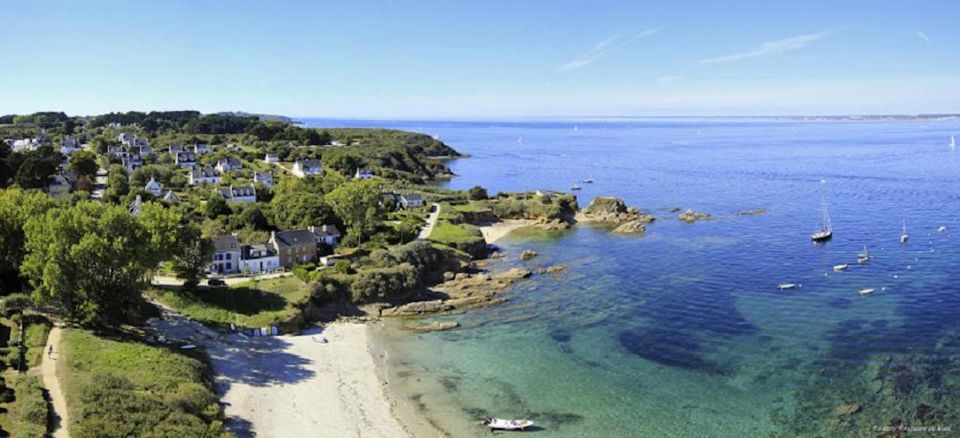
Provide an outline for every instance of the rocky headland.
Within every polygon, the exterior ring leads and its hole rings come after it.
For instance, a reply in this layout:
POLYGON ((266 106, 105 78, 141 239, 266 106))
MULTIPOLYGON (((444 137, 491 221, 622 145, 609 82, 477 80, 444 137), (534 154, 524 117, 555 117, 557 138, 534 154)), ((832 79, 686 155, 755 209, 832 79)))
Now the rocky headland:
POLYGON ((644 234, 647 224, 654 222, 656 218, 633 207, 628 207, 621 198, 605 196, 597 196, 587 208, 577 213, 576 220, 583 223, 593 223, 611 227, 613 232, 625 234, 644 234))

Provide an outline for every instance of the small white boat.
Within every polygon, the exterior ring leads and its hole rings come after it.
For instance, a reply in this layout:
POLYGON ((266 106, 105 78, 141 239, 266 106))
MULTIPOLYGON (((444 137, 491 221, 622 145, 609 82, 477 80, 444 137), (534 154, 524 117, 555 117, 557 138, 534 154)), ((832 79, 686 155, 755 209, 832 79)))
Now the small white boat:
POLYGON ((834 266, 833 269, 836 272, 842 272, 848 269, 849 265, 845 263, 843 264, 839 264, 834 266))
POLYGON ((588 184, 590 184, 594 182, 594 180, 590 178, 586 179, 585 179, 581 182, 588 184))
POLYGON ((864 296, 869 295, 875 292, 875 289, 873 288, 863 288, 865 289, 861 289, 858 293, 860 296, 864 296))
POLYGON ((511 420, 492 418, 487 418, 481 423, 485 426, 493 430, 520 431, 533 427, 536 424, 532 421, 527 419, 511 420))
POLYGON ((520 136, 519 138, 518 136, 517 143, 522 144, 524 141, 522 136, 520 136))
POLYGON ((941 233, 946 231, 947 227, 942 225, 936 230, 941 233))
POLYGON ((901 243, 905 243, 908 241, 909 237, 905 223, 905 219, 903 222, 902 228, 902 232, 900 237, 900 241, 901 243))
POLYGON ((580 190, 581 190, 581 187, 579 185, 573 184, 575 185, 571 186, 570 190, 575 190, 573 191, 580 190))
POLYGON ((864 248, 862 252, 858 254, 858 258, 857 260, 859 264, 863 264, 869 261, 870 260, 870 256, 866 246, 864 246, 864 248))
POLYGON ((799 284, 791 283, 781 283, 776 287, 780 290, 789 290, 798 288, 800 286, 799 284))
POLYGON ((956 143, 954 135, 951 135, 950 141, 948 144, 948 145, 951 149, 955 149, 956 147, 956 143))

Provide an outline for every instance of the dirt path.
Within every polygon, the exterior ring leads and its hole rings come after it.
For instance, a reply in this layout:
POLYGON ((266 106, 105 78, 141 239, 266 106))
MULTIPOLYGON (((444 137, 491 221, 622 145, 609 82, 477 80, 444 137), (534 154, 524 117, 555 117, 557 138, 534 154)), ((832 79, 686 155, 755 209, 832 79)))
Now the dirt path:
POLYGON ((440 204, 434 204, 434 210, 428 217, 426 226, 422 229, 418 237, 419 240, 423 240, 427 239, 432 232, 438 220, 440 212, 440 204))
POLYGON ((58 326, 54 326, 49 333, 41 367, 41 373, 44 386, 47 388, 52 404, 54 421, 52 425, 53 435, 54 438, 69 438, 67 427, 69 422, 66 402, 58 379, 56 373, 56 363, 61 357, 60 350, 61 328, 58 326), (47 353, 52 348, 53 355, 47 353))

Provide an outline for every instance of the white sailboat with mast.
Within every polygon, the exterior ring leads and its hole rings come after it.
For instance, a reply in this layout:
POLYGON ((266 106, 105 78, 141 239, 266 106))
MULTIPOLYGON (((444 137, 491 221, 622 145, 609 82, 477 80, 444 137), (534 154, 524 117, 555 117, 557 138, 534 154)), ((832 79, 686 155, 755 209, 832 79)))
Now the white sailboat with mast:
POLYGON ((905 223, 905 218, 903 221, 902 228, 902 232, 900 237, 900 241, 901 243, 905 243, 908 241, 909 237, 905 223))
POLYGON ((824 242, 832 238, 832 224, 830 218, 826 201, 822 198, 822 221, 820 229, 814 232, 811 236, 812 242, 824 242))
POLYGON ((950 141, 948 144, 949 147, 953 150, 955 150, 956 146, 956 143, 954 135, 951 135, 950 141))

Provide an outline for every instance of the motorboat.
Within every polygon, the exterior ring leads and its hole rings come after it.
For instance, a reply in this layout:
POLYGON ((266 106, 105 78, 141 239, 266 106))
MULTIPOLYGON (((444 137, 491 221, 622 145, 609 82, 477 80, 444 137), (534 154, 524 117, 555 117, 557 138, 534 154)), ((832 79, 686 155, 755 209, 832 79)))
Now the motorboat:
POLYGON ((575 185, 571 186, 570 190, 575 190, 573 191, 581 190, 581 186, 574 184, 575 185))
POLYGON ((789 290, 798 288, 800 286, 799 284, 791 283, 781 283, 776 287, 780 290, 789 290))
POLYGON ((905 219, 903 222, 902 228, 902 232, 900 237, 900 241, 901 243, 905 243, 907 242, 909 238, 909 234, 907 230, 905 223, 905 219))
POLYGON ((494 418, 488 418, 483 420, 482 424, 492 430, 517 431, 522 431, 532 427, 536 424, 532 421, 527 419, 510 420, 494 418))
POLYGON ((873 288, 865 288, 860 290, 859 290, 858 294, 861 296, 864 296, 869 295, 875 292, 875 289, 873 288))
POLYGON ((849 265, 845 263, 843 264, 839 264, 834 266, 833 269, 836 272, 842 272, 848 269, 849 267, 849 265))
POLYGON ((941 233, 946 231, 947 227, 942 225, 936 230, 941 233))
POLYGON ((586 179, 585 178, 582 182, 586 184, 590 184, 594 182, 594 180, 590 178, 586 179))

